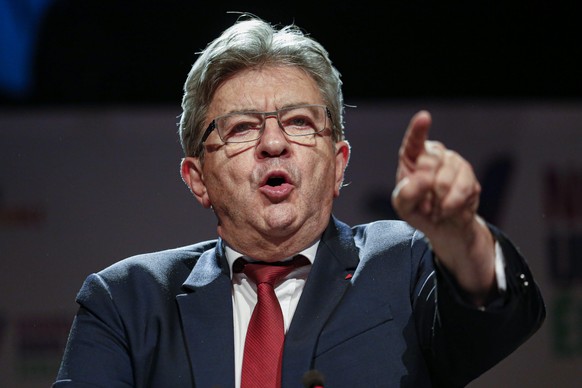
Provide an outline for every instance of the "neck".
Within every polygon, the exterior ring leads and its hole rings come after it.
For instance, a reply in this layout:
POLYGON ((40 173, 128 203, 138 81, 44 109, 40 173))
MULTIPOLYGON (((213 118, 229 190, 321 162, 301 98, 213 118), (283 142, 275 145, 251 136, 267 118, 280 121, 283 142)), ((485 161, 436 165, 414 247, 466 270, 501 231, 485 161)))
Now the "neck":
POLYGON ((297 233, 290 236, 283 237, 265 236, 259 234, 250 238, 241 239, 236 236, 232 236, 233 238, 227 234, 221 234, 219 229, 219 235, 231 248, 244 255, 259 261, 272 262, 279 261, 295 255, 301 252, 312 245, 320 239, 325 227, 325 225, 322 229, 312 233, 305 233, 304 229, 300 229, 301 233, 297 233))

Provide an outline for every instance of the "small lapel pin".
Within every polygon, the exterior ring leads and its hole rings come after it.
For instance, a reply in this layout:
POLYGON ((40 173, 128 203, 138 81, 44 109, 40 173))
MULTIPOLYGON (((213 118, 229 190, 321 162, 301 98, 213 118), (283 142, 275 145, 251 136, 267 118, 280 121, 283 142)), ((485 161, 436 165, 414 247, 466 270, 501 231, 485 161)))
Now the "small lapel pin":
POLYGON ((348 280, 352 278, 354 276, 350 273, 345 276, 345 280, 348 280))

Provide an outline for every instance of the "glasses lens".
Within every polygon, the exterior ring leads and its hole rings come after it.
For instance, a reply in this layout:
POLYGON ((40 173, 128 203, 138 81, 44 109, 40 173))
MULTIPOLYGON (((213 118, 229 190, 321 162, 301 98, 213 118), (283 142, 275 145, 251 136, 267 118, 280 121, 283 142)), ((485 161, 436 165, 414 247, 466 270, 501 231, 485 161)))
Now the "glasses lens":
POLYGON ((284 109, 279 111, 279 119, 284 130, 288 135, 295 136, 302 136, 315 134, 325 129, 326 123, 326 108, 322 106, 300 106, 284 109))
MULTIPOLYGON (((226 143, 240 143, 253 141, 260 138, 265 124, 266 117, 275 118, 273 113, 247 112, 228 114, 215 119, 215 127, 221 139, 226 143)), ((309 105, 303 105, 282 109, 277 112, 277 118, 285 133, 290 136, 301 136, 312 135, 322 131, 326 128, 327 112, 325 106, 309 105)))
POLYGON ((216 127, 221 138, 226 143, 233 143, 246 142, 258 139, 261 134, 261 128, 264 120, 261 113, 238 113, 226 115, 216 119, 216 127))

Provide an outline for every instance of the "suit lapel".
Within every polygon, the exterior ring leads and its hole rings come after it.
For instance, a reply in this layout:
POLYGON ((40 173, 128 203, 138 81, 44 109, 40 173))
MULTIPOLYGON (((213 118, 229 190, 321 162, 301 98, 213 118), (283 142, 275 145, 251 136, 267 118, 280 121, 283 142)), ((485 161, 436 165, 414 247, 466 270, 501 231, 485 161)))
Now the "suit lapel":
POLYGON ((313 356, 320 332, 334 309, 350 285, 350 279, 359 262, 357 250, 354 244, 351 229, 347 226, 332 218, 321 240, 315 260, 285 340, 285 345, 283 363, 283 386, 294 387, 301 383, 303 374, 312 368, 313 356))
POLYGON ((182 325, 191 362, 192 373, 196 386, 205 387, 234 387, 234 364, 233 315, 231 285, 228 266, 223 254, 221 240, 215 249, 203 253, 183 286, 187 293, 176 296, 182 321, 182 325))
MULTIPOLYGON (((232 296, 232 283, 221 240, 214 249, 203 253, 183 286, 186 292, 177 296, 184 334, 191 361, 191 366, 195 385, 203 387, 234 387, 234 339, 232 296)), ((315 261, 310 273, 289 330, 286 336, 283 364, 283 386, 294 387, 299 386, 304 373, 312 368, 312 362, 319 335, 324 325, 350 285, 350 280, 359 262, 357 250, 353 242, 352 230, 347 226, 332 218, 320 242, 315 261)))

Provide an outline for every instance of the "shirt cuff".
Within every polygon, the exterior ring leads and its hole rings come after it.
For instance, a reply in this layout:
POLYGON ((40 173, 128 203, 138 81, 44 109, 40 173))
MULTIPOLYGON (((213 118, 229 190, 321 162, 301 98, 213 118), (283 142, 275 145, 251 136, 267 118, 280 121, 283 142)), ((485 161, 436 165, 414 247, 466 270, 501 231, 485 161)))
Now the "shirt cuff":
POLYGON ((498 290, 501 294, 507 290, 507 284, 505 272, 505 258, 499 242, 495 241, 495 272, 498 290))

